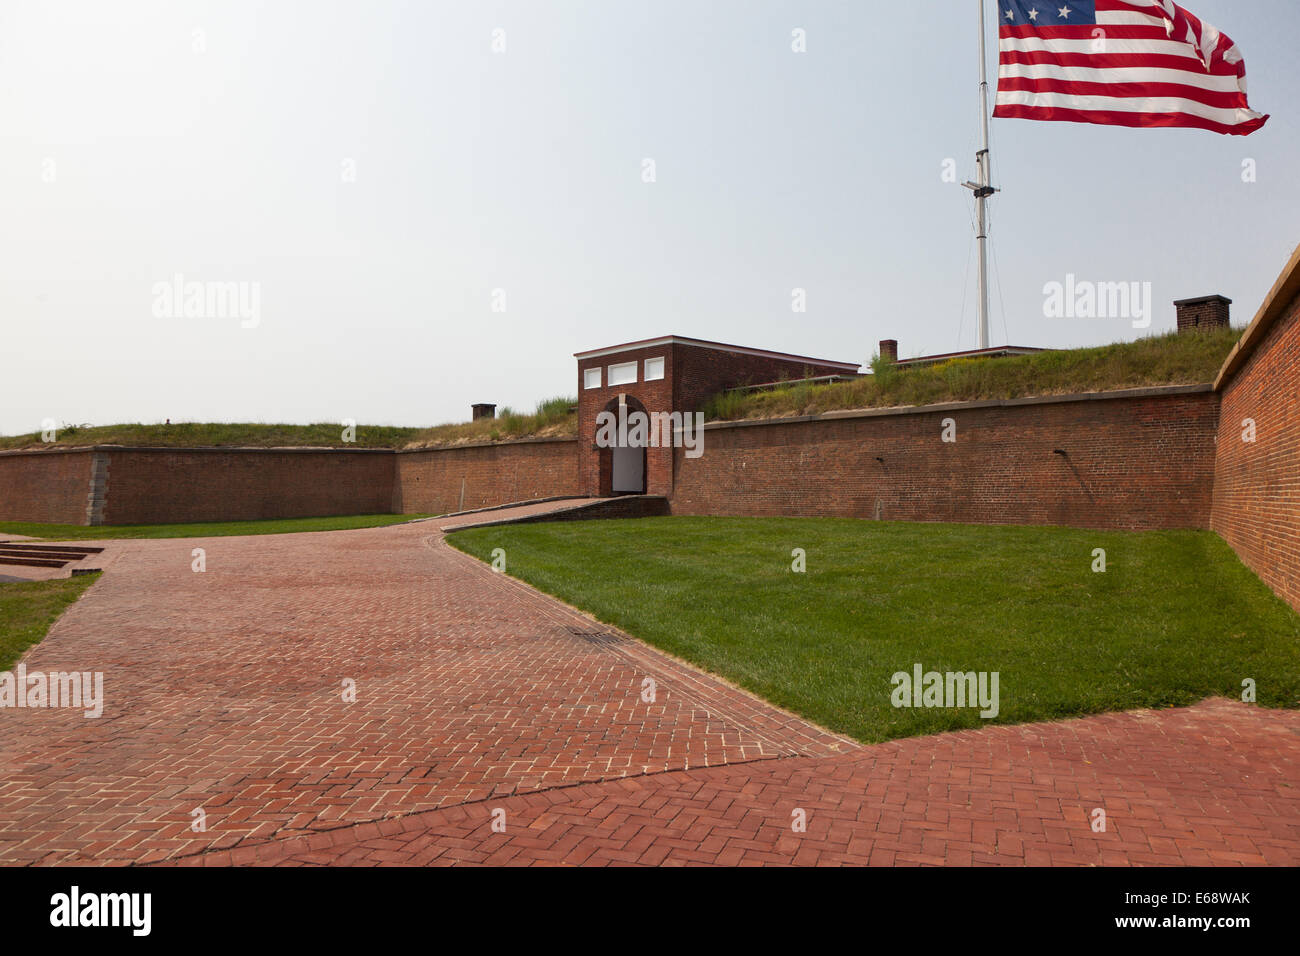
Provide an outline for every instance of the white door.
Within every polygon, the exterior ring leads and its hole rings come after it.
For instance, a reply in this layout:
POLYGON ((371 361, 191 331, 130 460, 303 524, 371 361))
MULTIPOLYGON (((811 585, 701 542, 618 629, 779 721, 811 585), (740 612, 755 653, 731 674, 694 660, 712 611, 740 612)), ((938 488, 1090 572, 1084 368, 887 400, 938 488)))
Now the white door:
POLYGON ((636 447, 614 447, 612 451, 612 489, 615 494, 624 493, 644 493, 644 449, 636 447))

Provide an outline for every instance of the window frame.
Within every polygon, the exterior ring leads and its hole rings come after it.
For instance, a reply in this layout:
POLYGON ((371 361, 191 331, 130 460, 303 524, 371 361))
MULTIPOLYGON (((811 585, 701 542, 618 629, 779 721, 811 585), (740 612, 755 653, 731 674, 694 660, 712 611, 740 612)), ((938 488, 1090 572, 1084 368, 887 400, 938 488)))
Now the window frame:
POLYGON ((633 361, 606 366, 606 382, 608 386, 613 387, 623 385, 638 384, 639 362, 633 361), (624 379, 615 375, 616 370, 622 372, 630 369, 630 378, 624 379))

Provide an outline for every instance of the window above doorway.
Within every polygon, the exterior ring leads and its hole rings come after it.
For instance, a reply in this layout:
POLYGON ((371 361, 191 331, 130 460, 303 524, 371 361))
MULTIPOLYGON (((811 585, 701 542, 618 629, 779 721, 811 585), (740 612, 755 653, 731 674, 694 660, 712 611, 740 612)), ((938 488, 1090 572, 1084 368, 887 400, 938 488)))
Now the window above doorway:
POLYGON ((609 366, 607 372, 607 385, 614 386, 637 383, 637 362, 632 362, 609 366))

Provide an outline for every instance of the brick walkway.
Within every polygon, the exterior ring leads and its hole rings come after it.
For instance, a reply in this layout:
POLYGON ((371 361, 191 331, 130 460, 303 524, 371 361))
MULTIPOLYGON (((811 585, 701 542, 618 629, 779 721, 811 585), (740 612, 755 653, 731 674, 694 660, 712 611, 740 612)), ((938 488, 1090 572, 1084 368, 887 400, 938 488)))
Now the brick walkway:
POLYGON ((623 864, 1102 865, 1295 865, 1300 862, 1300 746, 1294 714, 1259 711, 1221 700, 1174 712, 1118 714, 1060 723, 973 731, 887 743, 844 756, 765 761, 590 784, 468 805, 281 842, 264 848, 213 854, 181 862, 194 866, 248 862, 281 865, 623 864), (1093 832, 1090 815, 1096 807, 1107 811, 1106 832, 1093 832), (504 809, 505 833, 492 832, 493 812, 504 809), (793 814, 803 809, 807 831, 794 833, 793 814))
POLYGON ((30 670, 103 670, 108 701, 99 721, 61 710, 0 710, 0 862, 355 863, 1265 863, 1300 864, 1300 715, 1214 700, 1188 709, 989 729, 861 747, 834 737, 616 633, 445 546, 435 522, 324 534, 110 543, 105 576, 24 660, 30 670), (1093 833, 1088 816, 1096 806, 1107 810, 1107 832, 1093 833), (190 571, 194 547, 206 548, 207 573, 190 571), (356 680, 357 702, 342 701, 343 679, 356 680), (206 833, 190 829, 196 807, 206 812, 206 833), (790 828, 795 809, 806 811, 806 833, 790 828), (641 700, 646 677, 657 683, 654 703, 641 700), (492 832, 493 811, 504 810, 505 833, 492 832))
POLYGON ((839 753, 852 746, 638 644, 610 634, 595 622, 444 545, 435 523, 423 522, 389 528, 320 534, 114 542, 105 553, 107 573, 23 660, 29 671, 102 670, 108 704, 97 721, 70 710, 0 710, 0 863, 69 861, 148 862, 565 784, 791 755, 839 753), (191 550, 206 550, 206 573, 193 573, 191 550), (192 832, 193 809, 207 813, 207 832, 192 832), (343 702, 343 680, 356 681, 357 702, 343 702), (641 700, 646 678, 657 683, 654 703, 641 700))

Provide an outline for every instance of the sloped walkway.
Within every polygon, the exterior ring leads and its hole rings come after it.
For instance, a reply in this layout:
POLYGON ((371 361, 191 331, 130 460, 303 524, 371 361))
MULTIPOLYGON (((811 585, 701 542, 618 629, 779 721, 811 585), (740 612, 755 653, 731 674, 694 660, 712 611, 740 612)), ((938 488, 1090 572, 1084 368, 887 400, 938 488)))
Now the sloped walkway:
POLYGON ((441 517, 432 521, 441 529, 447 532, 475 527, 559 520, 593 520, 611 518, 629 518, 667 515, 669 511, 667 499, 663 496, 643 495, 629 495, 613 498, 587 498, 547 500, 504 508, 488 509, 441 517))
POLYGON ((575 508, 583 508, 606 500, 594 497, 558 499, 522 503, 508 507, 484 509, 429 519, 427 523, 444 531, 451 531, 485 524, 505 522, 522 518, 556 513, 575 508))

